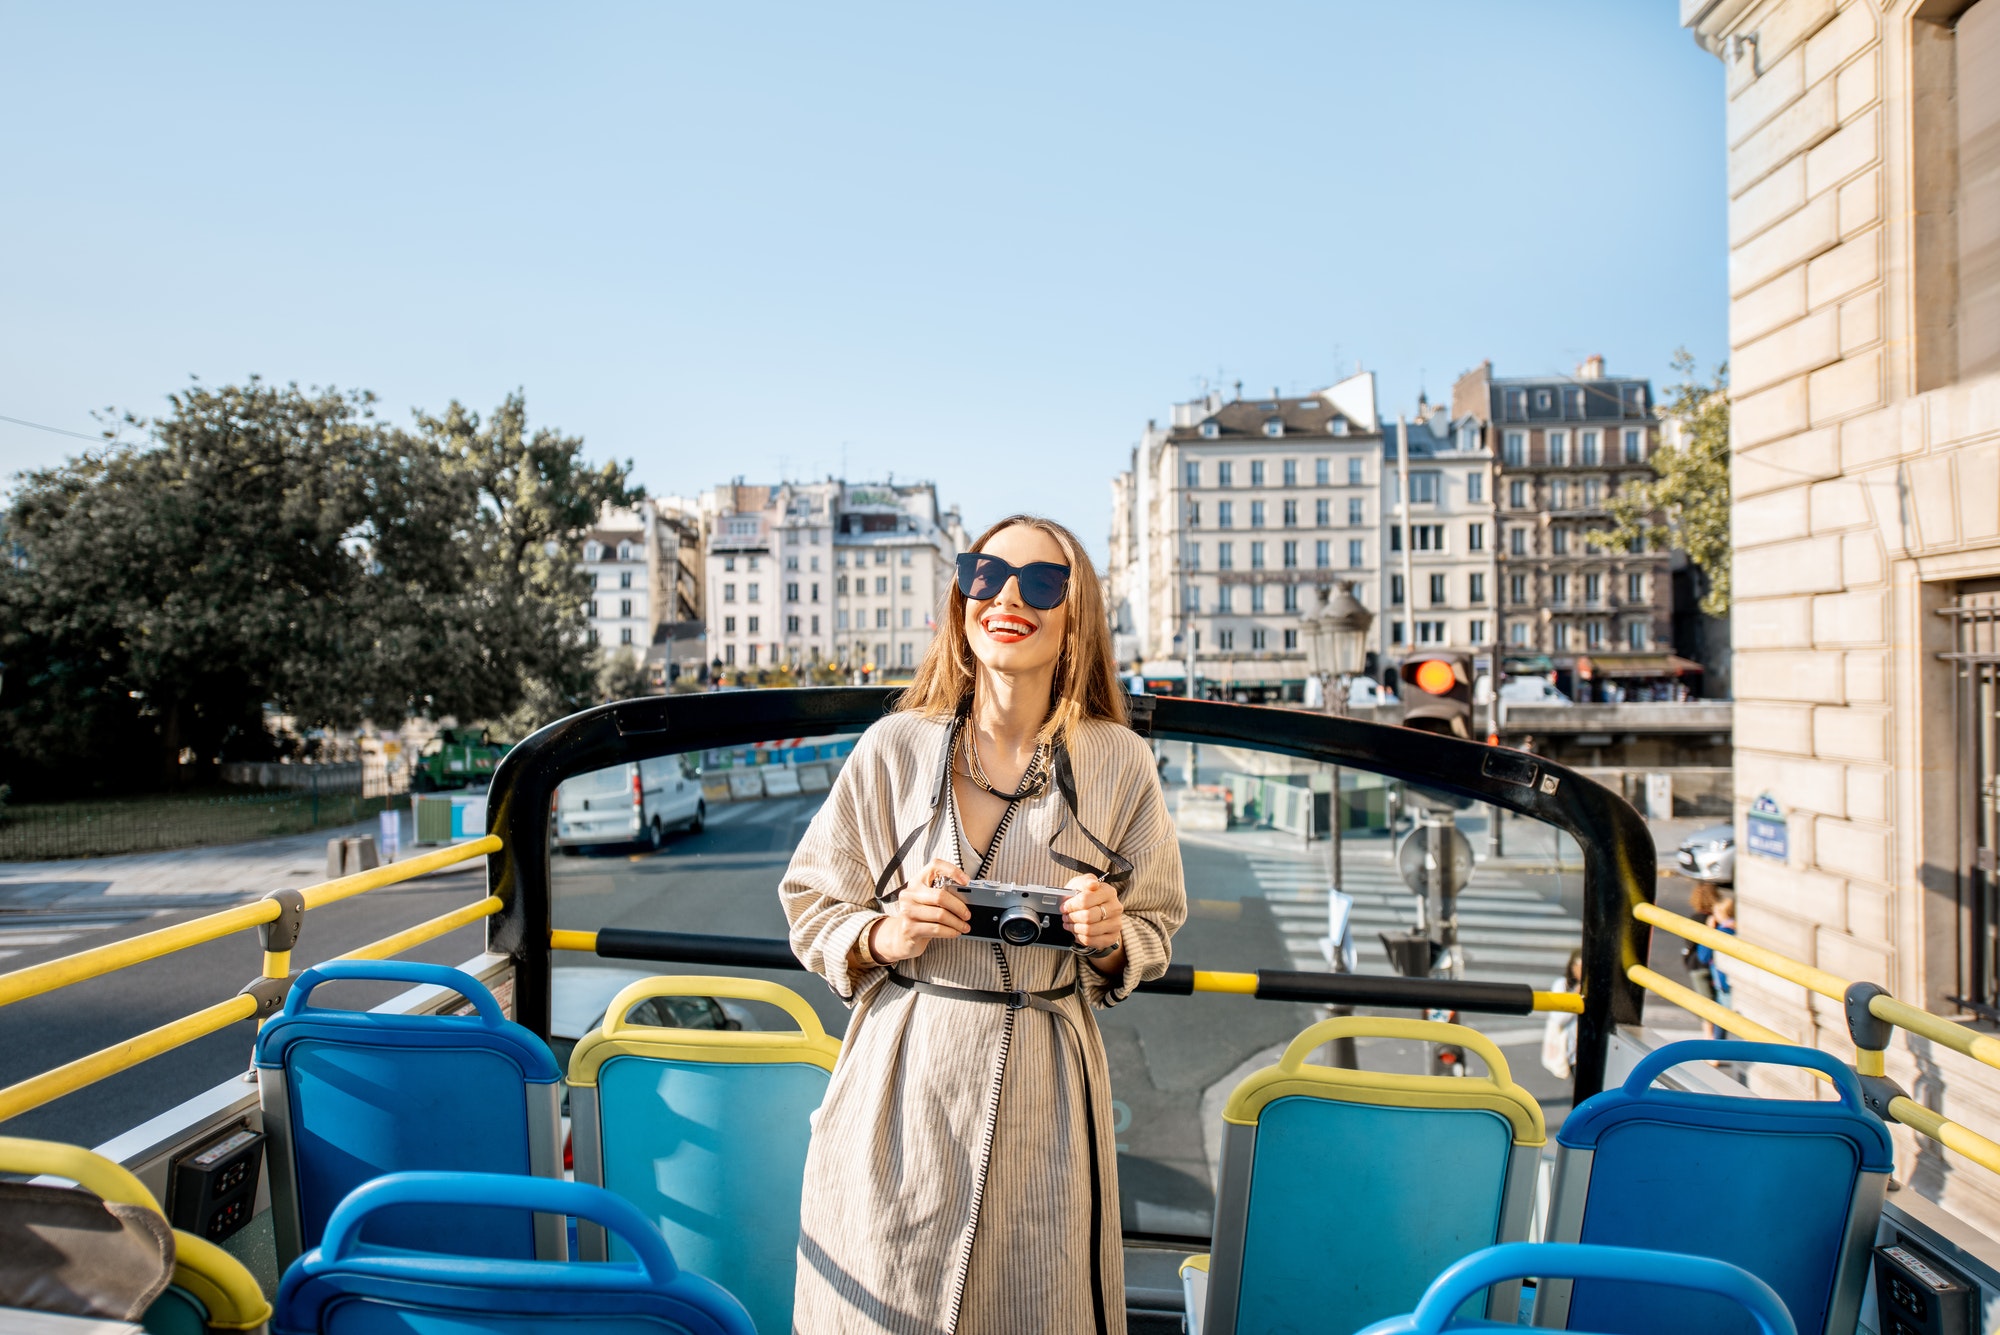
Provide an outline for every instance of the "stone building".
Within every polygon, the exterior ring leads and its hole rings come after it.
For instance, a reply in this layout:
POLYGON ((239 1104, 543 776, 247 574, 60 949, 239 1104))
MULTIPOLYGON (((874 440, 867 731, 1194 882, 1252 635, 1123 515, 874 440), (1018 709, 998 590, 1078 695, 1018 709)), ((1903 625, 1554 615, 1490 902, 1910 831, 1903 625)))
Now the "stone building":
POLYGON ((1622 659, 1643 657, 1661 668, 1672 645, 1673 592, 1667 553, 1600 549, 1586 540, 1588 531, 1609 525, 1608 499, 1629 480, 1652 478, 1647 462, 1658 445, 1660 426, 1646 379, 1606 376, 1601 358, 1592 357, 1571 377, 1494 378, 1489 361, 1469 372, 1453 387, 1453 415, 1481 422, 1499 459, 1496 492, 1498 625, 1504 653, 1517 659, 1545 659, 1558 671, 1571 671, 1580 656, 1613 673, 1622 659))
POLYGON ((1481 422, 1470 416, 1454 424, 1444 407, 1421 402, 1409 423, 1408 515, 1399 514, 1401 424, 1383 423, 1384 456, 1381 511, 1386 525, 1381 597, 1373 601, 1389 619, 1387 640, 1391 653, 1429 646, 1484 649, 1495 634, 1495 515, 1492 459, 1481 422))
MULTIPOLYGON (((1318 588, 1350 580, 1363 603, 1379 607, 1382 537, 1382 440, 1372 372, 1361 372, 1326 390, 1304 396, 1226 399, 1220 392, 1174 406, 1170 425, 1149 424, 1127 470, 1113 481, 1112 549, 1107 592, 1118 653, 1166 690, 1181 691, 1191 651, 1202 692, 1251 702, 1301 698, 1308 665, 1296 638, 1299 612, 1318 588)), ((1378 617, 1372 648, 1379 649, 1384 629, 1378 617)))
POLYGON ((583 536, 580 567, 589 585, 586 613, 591 640, 612 654, 624 648, 637 658, 652 641, 653 629, 659 620, 658 578, 662 562, 657 546, 658 528, 650 505, 643 502, 635 507, 604 506, 596 523, 583 536))
MULTIPOLYGON (((1994 793, 2000 782, 1990 729, 2000 657, 1989 617, 2000 588, 2000 151, 2000 0, 1682 0, 1682 20, 1725 67, 1734 457, 1736 804, 1768 810, 1783 834, 1737 859, 1741 934, 1848 979, 1872 980, 1943 1015, 2000 1019, 1994 793)), ((1922 1102, 1977 1125, 2000 1119, 2000 1073, 1898 1034, 1888 1071, 1922 1102)), ((1737 1008, 1770 1028, 1851 1058, 1841 1009, 1744 967, 1734 972, 1737 1008)), ((1991 1231, 2000 1224, 2000 1193, 1983 1171, 1960 1172, 1953 1154, 1899 1129, 1898 1176, 1991 1231)))
POLYGON ((930 639, 953 557, 967 542, 957 510, 940 511, 933 484, 849 484, 831 478, 823 482, 752 485, 736 482, 707 492, 702 503, 709 531, 706 571, 710 668, 719 671, 784 667, 799 671, 828 663, 856 676, 908 675, 930 639))

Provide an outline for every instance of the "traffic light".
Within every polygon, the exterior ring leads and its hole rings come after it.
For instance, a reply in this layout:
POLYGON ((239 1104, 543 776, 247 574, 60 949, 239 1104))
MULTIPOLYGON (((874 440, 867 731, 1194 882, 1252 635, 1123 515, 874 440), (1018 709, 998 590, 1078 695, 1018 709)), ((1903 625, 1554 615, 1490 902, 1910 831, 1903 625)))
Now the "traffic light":
POLYGON ((1401 663, 1401 677, 1405 685, 1404 726, 1470 740, 1472 736, 1472 657, 1467 651, 1442 649, 1411 654, 1401 663))

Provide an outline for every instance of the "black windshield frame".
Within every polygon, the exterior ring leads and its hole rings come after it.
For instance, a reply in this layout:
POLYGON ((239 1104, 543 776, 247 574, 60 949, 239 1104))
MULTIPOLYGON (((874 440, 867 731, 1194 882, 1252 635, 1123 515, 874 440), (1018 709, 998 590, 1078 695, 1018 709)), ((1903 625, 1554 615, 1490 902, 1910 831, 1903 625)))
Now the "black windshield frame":
MULTIPOLYGON (((1578 1026, 1573 1096, 1578 1102, 1602 1089, 1611 1034, 1617 1025, 1641 1023, 1645 992, 1627 976, 1627 967, 1646 958, 1650 929, 1633 917, 1633 906, 1655 900, 1656 851, 1645 822, 1624 798, 1565 767, 1528 753, 1431 733, 1305 711, 1141 695, 1131 700, 1134 730, 1158 739, 1245 745, 1327 764, 1365 768, 1393 779, 1479 801, 1570 833, 1583 852, 1583 1010, 1578 1026)), ((546 1039, 550 1025, 552 950, 551 810, 558 784, 577 774, 675 753, 866 729, 892 708, 900 690, 892 687, 836 687, 692 693, 617 702, 568 716, 532 734, 504 757, 491 780, 487 830, 502 837, 503 847, 487 859, 488 887, 504 906, 489 922, 489 949, 512 957, 515 968, 515 1011, 517 1020, 546 1039)))

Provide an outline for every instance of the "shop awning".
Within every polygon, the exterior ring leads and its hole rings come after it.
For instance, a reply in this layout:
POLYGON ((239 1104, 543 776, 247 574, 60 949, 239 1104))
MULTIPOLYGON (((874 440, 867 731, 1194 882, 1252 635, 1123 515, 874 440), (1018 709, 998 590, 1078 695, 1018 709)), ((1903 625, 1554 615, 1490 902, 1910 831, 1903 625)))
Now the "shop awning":
POLYGON ((1621 678, 1660 678, 1702 674, 1705 670, 1701 664, 1671 653, 1658 654, 1636 654, 1579 656, 1575 662, 1575 670, 1580 677, 1590 680, 1621 678))

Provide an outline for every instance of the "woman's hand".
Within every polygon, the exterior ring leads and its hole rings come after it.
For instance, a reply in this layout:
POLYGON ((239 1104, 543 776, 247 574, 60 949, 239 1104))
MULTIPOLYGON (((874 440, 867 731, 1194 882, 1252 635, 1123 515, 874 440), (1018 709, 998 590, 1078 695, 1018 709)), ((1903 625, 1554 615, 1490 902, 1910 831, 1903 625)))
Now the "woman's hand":
MULTIPOLYGON (((1073 892, 1062 904, 1065 924, 1080 945, 1087 949, 1121 945, 1123 909, 1114 887, 1094 876, 1078 875, 1067 882, 1065 888, 1073 892)), ((1098 964, 1108 972, 1115 971, 1115 965, 1121 962, 1116 955, 1098 964)))
POLYGON ((963 898, 949 886, 966 884, 969 878, 962 869, 942 859, 935 859, 886 907, 886 916, 873 925, 868 950, 879 961, 886 964, 919 957, 934 939, 962 936, 970 929, 969 910, 963 898))

